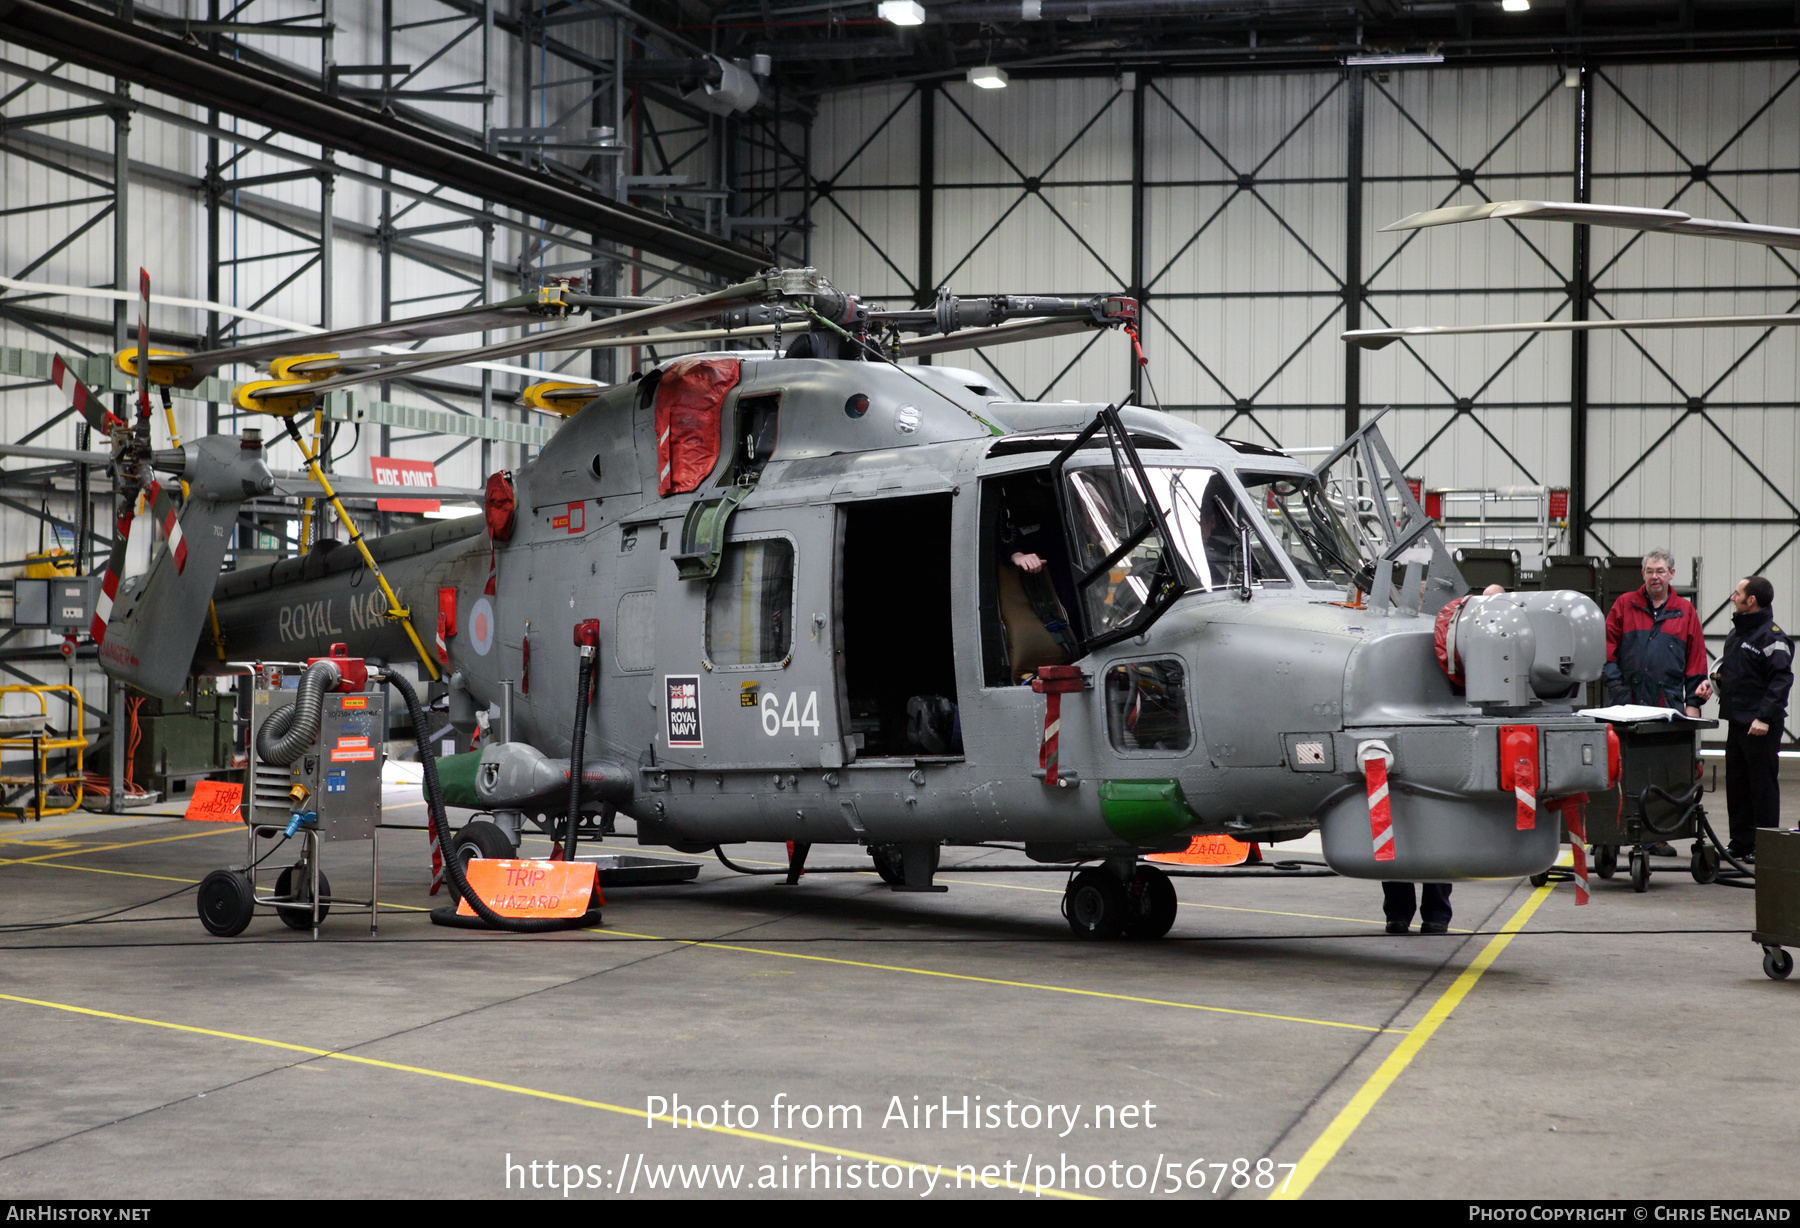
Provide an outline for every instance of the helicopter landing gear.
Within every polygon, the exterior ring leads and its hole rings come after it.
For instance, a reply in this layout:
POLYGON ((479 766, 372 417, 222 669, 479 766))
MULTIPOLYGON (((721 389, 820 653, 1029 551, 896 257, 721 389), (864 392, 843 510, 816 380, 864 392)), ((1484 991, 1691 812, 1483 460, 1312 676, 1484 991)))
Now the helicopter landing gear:
POLYGON ((1138 865, 1131 881, 1126 885, 1127 911, 1124 933, 1127 938, 1145 940, 1161 938, 1171 929, 1178 911, 1179 903, 1172 882, 1166 873, 1151 865, 1138 865))
POLYGON ((904 844, 890 843, 868 846, 876 871, 884 883, 898 891, 921 891, 946 892, 948 887, 933 886, 932 881, 939 864, 940 848, 937 844, 915 843, 904 844))
POLYGON ((485 820, 475 820, 468 823, 458 832, 453 842, 453 852, 465 864, 475 858, 511 858, 516 856, 516 848, 509 836, 498 824, 485 820))
POLYGON ((1153 865, 1141 864, 1126 867, 1102 866, 1083 870, 1073 876, 1066 891, 1061 910, 1077 936, 1090 939, 1113 939, 1154 940, 1167 934, 1176 919, 1179 903, 1169 875, 1153 865))
POLYGON ((1124 934, 1130 903, 1126 888, 1115 873, 1105 867, 1082 870, 1071 879, 1063 900, 1063 912, 1071 928, 1079 938, 1107 940, 1116 938, 1124 934))

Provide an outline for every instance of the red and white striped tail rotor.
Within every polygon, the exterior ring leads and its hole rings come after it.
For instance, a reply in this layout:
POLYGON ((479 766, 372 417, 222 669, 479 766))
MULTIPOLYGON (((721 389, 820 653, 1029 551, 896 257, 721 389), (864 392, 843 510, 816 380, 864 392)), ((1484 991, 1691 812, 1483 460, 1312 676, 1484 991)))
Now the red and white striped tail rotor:
POLYGON ((188 554, 187 545, 179 523, 180 507, 159 481, 153 481, 147 491, 154 523, 164 536, 175 559, 178 573, 184 572, 188 554))
POLYGON ((86 421, 92 429, 109 436, 111 431, 126 424, 104 406, 99 395, 94 393, 77 377, 60 355, 55 355, 52 366, 52 381, 63 394, 71 408, 86 421))

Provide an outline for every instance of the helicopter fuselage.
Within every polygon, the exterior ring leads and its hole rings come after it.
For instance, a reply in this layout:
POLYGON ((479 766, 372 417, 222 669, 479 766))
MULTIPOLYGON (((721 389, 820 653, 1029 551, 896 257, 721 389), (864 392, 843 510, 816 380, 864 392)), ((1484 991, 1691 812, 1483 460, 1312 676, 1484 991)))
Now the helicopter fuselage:
MULTIPOLYGON (((720 410, 717 465, 694 490, 662 496, 652 390, 637 383, 609 390, 572 418, 514 478, 517 504, 510 540, 491 542, 478 517, 387 538, 382 564, 430 644, 438 609, 453 609, 446 642, 452 719, 498 714, 510 684, 512 737, 553 758, 568 756, 576 701, 575 624, 598 619, 602 640, 583 756, 630 781, 610 797, 637 822, 640 842, 692 847, 751 840, 885 844, 1011 841, 1044 861, 1115 857, 1183 845, 1195 833, 1285 839, 1322 826, 1327 857, 1340 871, 1373 878, 1443 879, 1531 874, 1550 865, 1559 847, 1554 818, 1522 831, 1498 780, 1500 727, 1531 723, 1544 746, 1545 796, 1606 787, 1604 730, 1563 704, 1493 715, 1469 705, 1436 664, 1430 618, 1347 607, 1343 588, 1304 579, 1259 517, 1247 518, 1273 560, 1251 582, 1195 586, 1144 632, 1077 657, 1084 689, 1062 695, 1055 785, 1040 764, 1048 697, 1021 683, 1005 592, 1004 492, 1044 488, 1053 456, 1100 406, 1006 402, 968 371, 822 359, 745 361, 720 410), (740 492, 714 576, 684 579, 676 562, 692 505, 740 492), (1378 742, 1388 756, 1397 859, 1374 861, 1361 751, 1378 742)), ((299 660, 342 640, 364 654, 403 660, 409 651, 357 561, 343 550, 224 577, 216 606, 232 655, 299 660)), ((1172 416, 1133 408, 1122 415, 1150 464, 1203 474, 1250 507, 1243 477, 1308 479, 1306 467, 1279 454, 1247 454, 1172 416)), ((1103 449, 1069 458, 1070 473, 1114 463, 1103 449)))

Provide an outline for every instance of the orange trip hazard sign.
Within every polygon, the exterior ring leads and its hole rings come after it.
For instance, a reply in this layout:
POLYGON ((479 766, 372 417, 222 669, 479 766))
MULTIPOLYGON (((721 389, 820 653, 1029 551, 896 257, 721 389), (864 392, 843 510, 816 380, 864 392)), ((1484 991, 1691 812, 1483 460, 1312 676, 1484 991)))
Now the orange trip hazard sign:
POLYGON ((184 818, 197 821, 236 822, 241 820, 240 810, 243 786, 233 783, 205 780, 195 784, 184 818))
POLYGON ((1251 845, 1223 835, 1194 836, 1187 850, 1177 853, 1151 854, 1148 860, 1170 863, 1218 866, 1232 866, 1242 864, 1248 859, 1251 845))
MULTIPOLYGON (((575 918, 602 904, 597 876, 597 867, 593 862, 474 858, 464 868, 471 887, 490 908, 503 916, 525 918, 575 918)), ((462 916, 476 916, 468 901, 459 899, 457 913, 462 916)))

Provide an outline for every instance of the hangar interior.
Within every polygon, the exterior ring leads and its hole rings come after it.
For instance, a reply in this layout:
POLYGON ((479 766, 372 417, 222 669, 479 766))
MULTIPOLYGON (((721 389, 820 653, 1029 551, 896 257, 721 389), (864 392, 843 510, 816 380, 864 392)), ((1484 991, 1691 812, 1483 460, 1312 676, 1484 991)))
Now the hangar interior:
MULTIPOLYGON (((0 718, 43 708, 51 758, 0 735, 0 1012, 21 1051, 41 1056, 0 1075, 0 1190, 9 1196, 510 1196, 510 1166, 580 1163, 589 1196, 718 1193, 649 1165, 768 1166, 787 1195, 870 1193, 842 1183, 845 1164, 933 1185, 944 1197, 962 1164, 1007 1168, 968 1193, 1231 1197, 1785 1197, 1792 1180, 1768 1123, 1792 1124, 1793 1077, 1750 1056, 1779 1045, 1790 987, 1756 968, 1747 894, 1690 882, 1682 862, 1663 863, 1649 892, 1594 883, 1594 907, 1569 914, 1573 884, 1459 883, 1452 932, 1432 945, 1385 935, 1373 884, 1323 871, 1316 841, 1263 849, 1288 870, 1195 870, 1171 942, 1084 946, 1052 912, 1062 880, 980 845, 942 850, 947 896, 890 894, 857 846, 822 844, 798 886, 782 885, 789 850, 765 841, 732 850, 744 878, 701 851, 696 883, 609 896, 608 925, 557 937, 478 937, 431 929, 422 825, 389 836, 378 856, 394 919, 223 942, 204 936, 185 892, 237 853, 238 826, 183 820, 198 784, 243 777, 249 706, 244 678, 146 698, 101 671, 91 635, 98 576, 115 544, 115 486, 106 468, 65 457, 105 449, 53 378, 58 357, 122 419, 136 385, 113 359, 137 343, 141 267, 152 350, 212 350, 558 292, 624 300, 712 292, 769 267, 809 267, 873 309, 930 307, 942 286, 964 296, 1127 294, 1138 301, 1142 351, 1118 331, 970 347, 945 359, 1012 401, 1157 407, 1210 433, 1305 459, 1375 418, 1448 542, 1509 589, 1536 584, 1553 558, 1590 568, 1596 600, 1637 585, 1634 561, 1651 548, 1675 557, 1677 590, 1693 596, 1715 656, 1731 630, 1733 584, 1760 573, 1773 583, 1779 619, 1800 583, 1800 354, 1794 328, 1775 326, 1410 338, 1365 352, 1341 333, 1417 325, 1781 314, 1800 309, 1800 253, 1780 247, 1532 221, 1385 230, 1404 215, 1522 199, 1677 209, 1696 217, 1800 227, 1800 67, 1792 4, 1682 0, 0 0, 0 718), (1072 1139, 1022 1127, 993 1133, 889 1122, 890 1099, 1070 1107, 1089 1119, 1072 1139), (763 1106, 751 1128, 645 1134, 655 1097, 763 1106), (868 1125, 834 1134, 775 1098, 862 1107, 868 1125), (1156 1103, 1160 1130, 1099 1127, 1101 1106, 1156 1103), (448 1173, 417 1155, 451 1120, 461 1161, 448 1173), (175 894, 99 925, 51 926, 175 894), (94 577, 68 617, 58 579, 94 577)), ((546 379, 608 388, 691 353, 779 347, 780 336, 531 352, 361 385, 323 396, 302 432, 371 538, 480 513, 481 487, 532 462, 563 419, 521 398, 546 379), (383 461, 427 462, 442 502, 429 510, 383 508, 369 481, 383 461)), ((269 492, 243 503, 223 565, 230 571, 304 557, 356 532, 320 499, 269 492)), ((306 459, 236 391, 259 371, 226 365, 151 416, 154 445, 264 429, 270 467, 302 471, 306 459)), ((900 712, 882 645, 902 644, 945 596, 934 584, 865 627, 856 668, 900 712)), ((468 345, 632 310, 623 300, 496 325, 468 345)), ((851 525, 903 573, 921 522, 851 525)), ((450 752, 471 750, 440 701, 426 730, 396 715, 394 738, 425 737, 450 752)), ((128 529, 127 574, 141 573, 164 539, 141 513, 128 529)), ((417 777, 384 780, 389 815, 423 813, 417 777)), ((1723 831, 1723 726, 1699 758, 1720 797, 1707 803, 1723 831)), ((1791 796, 1800 716, 1775 731, 1791 796)))

